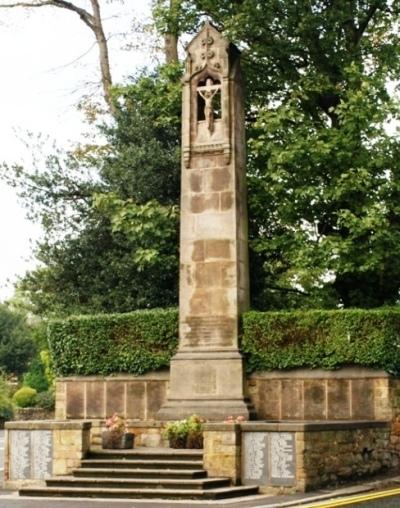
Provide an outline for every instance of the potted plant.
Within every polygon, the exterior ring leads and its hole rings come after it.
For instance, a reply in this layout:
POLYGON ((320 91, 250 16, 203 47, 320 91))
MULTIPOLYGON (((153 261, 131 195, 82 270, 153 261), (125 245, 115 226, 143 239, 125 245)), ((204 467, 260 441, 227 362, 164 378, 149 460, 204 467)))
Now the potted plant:
POLYGON ((183 420, 176 421, 174 422, 170 422, 166 425, 164 433, 165 436, 168 440, 171 448, 186 448, 186 440, 188 432, 188 423, 186 419, 183 420))
POLYGON ((105 424, 106 428, 102 433, 102 449, 129 449, 133 448, 134 444, 134 434, 127 431, 127 426, 124 418, 120 416, 115 412, 111 417, 107 419, 105 424))
POLYGON ((164 435, 169 441, 170 448, 195 448, 199 449, 203 447, 202 420, 197 415, 193 415, 186 419, 168 423, 165 428, 164 435))
POLYGON ((186 447, 190 449, 203 449, 203 440, 202 423, 205 421, 196 415, 192 415, 188 420, 188 432, 186 442, 186 447))

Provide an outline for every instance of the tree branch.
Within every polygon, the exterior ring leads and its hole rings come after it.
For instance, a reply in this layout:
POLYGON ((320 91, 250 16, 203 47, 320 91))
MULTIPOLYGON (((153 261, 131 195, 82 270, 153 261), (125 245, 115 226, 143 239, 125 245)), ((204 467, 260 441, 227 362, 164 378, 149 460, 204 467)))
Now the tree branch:
POLYGON ((376 0, 370 7, 364 19, 360 24, 357 31, 358 38, 358 42, 360 40, 368 25, 378 9, 380 8, 380 2, 376 0))
POLYGON ((39 1, 27 2, 15 2, 13 3, 0 5, 0 8, 12 8, 16 7, 33 8, 48 6, 52 6, 69 10, 78 14, 82 21, 92 30, 94 30, 95 21, 94 17, 89 12, 84 9, 79 7, 72 3, 65 0, 37 0, 39 1))

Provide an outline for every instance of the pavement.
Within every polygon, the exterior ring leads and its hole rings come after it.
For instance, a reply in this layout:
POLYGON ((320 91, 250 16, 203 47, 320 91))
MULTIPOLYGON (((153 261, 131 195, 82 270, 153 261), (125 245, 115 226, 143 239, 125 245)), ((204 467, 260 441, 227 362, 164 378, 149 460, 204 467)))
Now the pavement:
POLYGON ((233 500, 225 500, 209 502, 198 501, 142 500, 95 499, 79 498, 73 499, 37 498, 21 497, 15 492, 0 490, 0 508, 148 508, 184 508, 188 507, 199 508, 286 508, 290 507, 309 508, 338 508, 344 506, 348 508, 400 508, 400 477, 392 477, 336 489, 327 489, 309 493, 301 493, 285 496, 261 495, 233 500))

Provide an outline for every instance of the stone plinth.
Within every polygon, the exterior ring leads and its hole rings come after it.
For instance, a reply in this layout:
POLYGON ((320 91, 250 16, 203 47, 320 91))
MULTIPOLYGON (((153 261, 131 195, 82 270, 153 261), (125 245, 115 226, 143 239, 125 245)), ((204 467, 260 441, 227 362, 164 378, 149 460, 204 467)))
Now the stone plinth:
POLYGON ((4 487, 8 489, 18 489, 24 486, 42 486, 46 479, 53 476, 63 476, 71 473, 73 469, 79 467, 90 446, 90 433, 91 423, 83 421, 17 421, 5 423, 4 487))
POLYGON ((243 364, 238 347, 238 321, 240 313, 248 308, 249 296, 246 183, 245 178, 245 147, 243 94, 238 50, 207 22, 204 27, 189 45, 183 92, 182 135, 182 171, 180 253, 180 339, 178 352, 171 362, 170 395, 158 414, 158 419, 165 420, 180 418, 195 413, 213 420, 222 420, 230 414, 249 417, 249 411, 244 397, 243 364))

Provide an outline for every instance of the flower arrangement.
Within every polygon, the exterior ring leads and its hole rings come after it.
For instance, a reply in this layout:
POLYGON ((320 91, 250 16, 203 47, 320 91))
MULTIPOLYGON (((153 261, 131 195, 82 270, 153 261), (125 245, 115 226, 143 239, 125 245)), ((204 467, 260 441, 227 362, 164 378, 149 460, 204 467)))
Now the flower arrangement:
POLYGON ((188 418, 168 423, 165 428, 164 435, 168 440, 171 448, 203 448, 203 442, 202 425, 205 421, 196 415, 193 415, 188 418))
POLYGON ((108 430, 113 433, 117 435, 120 435, 126 432, 126 428, 127 428, 125 419, 117 414, 118 413, 114 413, 113 415, 106 420, 105 425, 108 430))
POLYGON ((111 417, 107 418, 105 424, 106 430, 103 431, 102 436, 102 447, 106 449, 122 449, 133 448, 134 436, 132 433, 127 432, 127 425, 125 419, 121 416, 116 413, 115 412, 111 417))
POLYGON ((241 415, 235 417, 231 415, 224 420, 224 423, 228 423, 233 424, 238 423, 242 423, 246 421, 247 421, 245 417, 241 415))

